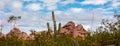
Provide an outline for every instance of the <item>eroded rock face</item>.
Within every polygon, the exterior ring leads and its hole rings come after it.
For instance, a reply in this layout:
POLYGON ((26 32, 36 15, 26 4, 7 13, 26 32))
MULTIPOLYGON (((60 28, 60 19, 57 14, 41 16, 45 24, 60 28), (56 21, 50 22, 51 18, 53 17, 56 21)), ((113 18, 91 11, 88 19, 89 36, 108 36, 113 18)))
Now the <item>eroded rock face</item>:
POLYGON ((62 27, 60 31, 60 33, 65 34, 72 34, 74 38, 75 37, 78 37, 79 36, 83 38, 84 38, 88 35, 86 35, 86 31, 81 24, 79 24, 76 26, 75 27, 75 23, 71 21, 70 21, 62 27))
POLYGON ((62 27, 63 28, 64 28, 70 31, 74 31, 73 30, 75 27, 75 23, 71 21, 70 20, 67 24, 62 27))
POLYGON ((27 33, 23 32, 22 31, 21 39, 22 39, 26 40, 28 37, 27 33))
POLYGON ((0 38, 4 37, 5 35, 1 33, 0 34, 0 38))
POLYGON ((21 32, 19 28, 15 27, 12 29, 11 29, 9 33, 5 35, 8 37, 15 37, 19 39, 23 39, 26 40, 28 36, 27 33, 23 32, 21 32))
POLYGON ((31 33, 28 37, 29 40, 34 40, 34 37, 36 37, 32 34, 31 33))
POLYGON ((6 35, 9 37, 19 37, 21 35, 21 31, 16 27, 14 27, 14 28, 10 30, 10 32, 6 35))

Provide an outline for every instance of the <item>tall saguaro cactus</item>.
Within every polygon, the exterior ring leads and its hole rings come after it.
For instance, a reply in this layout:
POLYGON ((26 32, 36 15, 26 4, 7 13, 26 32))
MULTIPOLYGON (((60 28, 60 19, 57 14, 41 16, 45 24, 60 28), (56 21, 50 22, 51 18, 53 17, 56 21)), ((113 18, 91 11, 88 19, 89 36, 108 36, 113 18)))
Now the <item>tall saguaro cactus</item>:
POLYGON ((56 28, 56 22, 54 12, 52 10, 52 17, 54 28, 54 32, 55 36, 56 34, 57 29, 56 31, 57 26, 56 28))
MULTIPOLYGON (((53 32, 54 30, 54 39, 56 39, 57 32, 58 34, 59 32, 61 27, 61 23, 59 23, 58 27, 58 31, 57 29, 55 17, 53 10, 52 12, 52 19, 54 28, 53 32)), ((52 31, 52 29, 50 27, 49 23, 47 21, 48 32, 52 31)))

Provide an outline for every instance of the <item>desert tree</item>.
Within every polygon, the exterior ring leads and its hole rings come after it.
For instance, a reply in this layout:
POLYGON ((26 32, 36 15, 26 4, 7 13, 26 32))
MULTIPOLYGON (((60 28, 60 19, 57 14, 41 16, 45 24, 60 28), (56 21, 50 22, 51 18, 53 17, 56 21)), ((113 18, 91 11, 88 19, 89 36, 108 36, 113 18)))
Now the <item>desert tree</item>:
POLYGON ((20 17, 22 16, 15 16, 11 15, 8 20, 8 23, 12 23, 13 21, 14 24, 14 28, 16 25, 16 21, 22 18, 20 17))

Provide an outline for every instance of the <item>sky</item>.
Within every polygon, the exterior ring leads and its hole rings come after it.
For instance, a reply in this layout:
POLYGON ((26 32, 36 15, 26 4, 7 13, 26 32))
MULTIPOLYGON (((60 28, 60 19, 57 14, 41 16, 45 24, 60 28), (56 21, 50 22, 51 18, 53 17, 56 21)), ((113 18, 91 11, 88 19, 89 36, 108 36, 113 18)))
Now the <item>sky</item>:
POLYGON ((10 16, 12 15, 17 16, 21 16, 21 19, 19 20, 17 20, 17 24, 16 25, 20 30, 25 32, 30 33, 29 29, 30 30, 33 29, 37 31, 39 31, 46 30, 47 28, 46 23, 49 22, 51 27, 53 27, 51 15, 51 11, 54 11, 55 13, 55 15, 57 23, 58 25, 58 23, 62 23, 62 26, 66 24, 68 21, 72 21, 76 23, 77 24, 82 24, 86 30, 91 28, 91 26, 94 30, 95 29, 101 25, 101 20, 103 19, 107 19, 111 21, 114 21, 115 19, 113 17, 115 11, 117 11, 117 13, 120 13, 120 0, 0 0, 0 25, 3 25, 3 30, 2 32, 6 34, 7 33, 13 28, 13 23, 8 23, 7 21, 9 17, 10 16))

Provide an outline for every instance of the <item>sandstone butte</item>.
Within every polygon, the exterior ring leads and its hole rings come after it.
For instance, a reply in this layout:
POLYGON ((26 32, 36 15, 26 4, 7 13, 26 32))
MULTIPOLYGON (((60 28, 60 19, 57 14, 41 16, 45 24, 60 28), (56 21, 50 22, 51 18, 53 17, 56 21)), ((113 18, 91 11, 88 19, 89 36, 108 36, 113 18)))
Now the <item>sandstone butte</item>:
MULTIPOLYGON (((81 24, 75 25, 76 24, 72 21, 70 21, 62 27, 61 28, 59 33, 65 35, 69 35, 69 34, 73 36, 74 38, 79 37, 83 38, 84 40, 87 36, 86 32, 87 34, 87 32, 83 27, 81 24)), ((23 40, 30 39, 32 39, 30 40, 34 39, 34 35, 33 34, 27 35, 27 33, 19 31, 21 30, 16 27, 13 27, 13 29, 11 29, 9 33, 3 36, 12 37, 16 36, 20 39, 25 39, 23 40)), ((43 31, 35 32, 35 34, 39 34, 39 35, 43 32, 47 33, 47 29, 46 31, 43 31)), ((54 32, 51 32, 51 34, 54 34, 54 32)))

